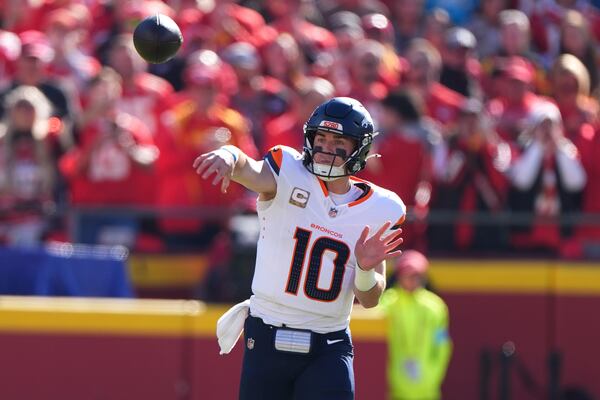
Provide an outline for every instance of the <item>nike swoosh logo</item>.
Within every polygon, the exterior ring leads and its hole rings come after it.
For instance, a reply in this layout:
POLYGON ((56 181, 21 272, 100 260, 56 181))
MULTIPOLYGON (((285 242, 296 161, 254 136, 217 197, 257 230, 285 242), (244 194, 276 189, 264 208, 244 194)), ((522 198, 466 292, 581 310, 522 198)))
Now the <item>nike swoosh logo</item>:
POLYGON ((340 339, 332 340, 327 339, 327 344, 329 345, 344 341, 344 339, 340 339))

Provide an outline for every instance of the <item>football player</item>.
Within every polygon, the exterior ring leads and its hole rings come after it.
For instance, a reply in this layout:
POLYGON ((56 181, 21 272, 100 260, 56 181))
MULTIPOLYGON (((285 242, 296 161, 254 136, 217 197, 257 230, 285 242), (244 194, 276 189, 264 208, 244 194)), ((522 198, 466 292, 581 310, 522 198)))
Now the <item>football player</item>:
POLYGON ((353 176, 365 167, 375 132, 370 114, 358 100, 340 97, 332 99, 318 106, 304 126, 305 145, 302 153, 288 147, 276 146, 260 161, 254 160, 235 147, 227 145, 198 157, 193 166, 201 177, 221 186, 224 193, 232 180, 258 193, 257 205, 260 230, 251 299, 236 306, 222 317, 224 328, 218 325, 217 332, 223 353, 230 352, 243 326, 234 327, 236 321, 243 321, 245 348, 239 399, 280 400, 284 399, 343 400, 354 399, 353 349, 349 328, 350 315, 355 296, 365 308, 375 307, 385 287, 385 260, 400 255, 399 246, 402 242, 400 225, 405 217, 406 207, 396 194, 353 176), (226 335, 232 337, 228 344, 224 344, 226 335))

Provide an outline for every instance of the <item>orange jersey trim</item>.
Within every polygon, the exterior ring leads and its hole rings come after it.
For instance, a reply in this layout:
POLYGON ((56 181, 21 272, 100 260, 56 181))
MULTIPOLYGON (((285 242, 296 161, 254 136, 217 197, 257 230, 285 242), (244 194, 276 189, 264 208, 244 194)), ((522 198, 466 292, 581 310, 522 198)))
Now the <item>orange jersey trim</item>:
POLYGON ((326 186, 326 185, 323 180, 322 180, 317 177, 316 178, 320 185, 324 195, 327 197, 328 195, 328 190, 326 186))
POLYGON ((357 200, 353 201, 354 202, 349 203, 348 207, 352 207, 362 203, 364 202, 372 196, 374 191, 373 190, 370 186, 368 186, 369 192, 368 190, 367 194, 357 200))
POLYGON ((398 229, 404 222, 406 218, 406 214, 403 214, 396 223, 392 225, 392 229, 398 229))
POLYGON ((276 164, 278 168, 281 168, 283 156, 283 152, 280 147, 274 147, 270 152, 273 158, 273 160, 276 164))

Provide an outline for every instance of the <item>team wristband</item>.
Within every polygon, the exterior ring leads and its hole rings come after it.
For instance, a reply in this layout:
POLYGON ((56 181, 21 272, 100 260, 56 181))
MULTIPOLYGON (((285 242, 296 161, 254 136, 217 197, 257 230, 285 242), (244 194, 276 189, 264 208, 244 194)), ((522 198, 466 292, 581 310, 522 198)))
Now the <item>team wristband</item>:
POLYGON ((368 291, 374 287, 377 283, 376 275, 375 274, 375 270, 373 269, 366 271, 361 269, 358 264, 355 269, 355 276, 354 283, 356 288, 361 291, 368 291))
POLYGON ((226 146, 221 147, 221 149, 226 151, 232 155, 234 160, 234 165, 237 162, 238 156, 234 151, 230 149, 226 146))

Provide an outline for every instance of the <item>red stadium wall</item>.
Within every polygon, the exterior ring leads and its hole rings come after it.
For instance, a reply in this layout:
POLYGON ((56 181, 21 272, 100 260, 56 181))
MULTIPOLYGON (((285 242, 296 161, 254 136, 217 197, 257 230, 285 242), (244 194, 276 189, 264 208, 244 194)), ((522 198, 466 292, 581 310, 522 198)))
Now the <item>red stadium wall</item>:
MULTIPOLYGON (((161 399, 215 400, 236 398, 242 351, 242 342, 227 356, 219 356, 214 333, 215 322, 226 307, 204 308, 200 302, 182 301, 30 298, 0 298, 0 389, 0 398, 9 400, 34 399, 142 399, 146 400, 161 399)), ((432 271, 433 282, 449 305, 454 352, 444 388, 445 399, 479 399, 479 352, 484 348, 492 349, 494 361, 490 391, 492 400, 498 398, 498 363, 500 346, 507 341, 515 342, 517 356, 533 379, 533 385, 526 386, 515 368, 511 373, 512 399, 542 399, 547 386, 547 358, 550 350, 557 347, 563 354, 562 384, 579 384, 600 398, 600 370, 594 363, 600 356, 597 340, 600 335, 600 320, 596 317, 600 304, 600 270, 595 266, 570 266, 488 263, 474 272, 468 262, 449 263, 437 262, 432 271)), ((354 312, 352 327, 356 350, 357 400, 385 399, 385 322, 378 314, 358 309, 354 312)))

